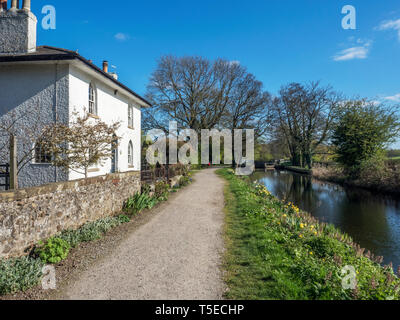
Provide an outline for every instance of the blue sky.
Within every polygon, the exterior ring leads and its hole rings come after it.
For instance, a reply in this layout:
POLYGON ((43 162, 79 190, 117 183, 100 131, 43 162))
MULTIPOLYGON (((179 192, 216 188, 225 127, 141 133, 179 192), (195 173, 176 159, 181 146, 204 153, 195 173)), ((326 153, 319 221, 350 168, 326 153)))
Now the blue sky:
POLYGON ((149 77, 156 66, 157 59, 163 54, 184 55, 198 55, 214 58, 220 57, 239 62, 263 82, 266 90, 276 94, 281 85, 294 81, 299 82, 320 80, 350 97, 359 96, 390 101, 400 101, 400 4, 398 0, 324 0, 262 0, 258 1, 214 0, 191 1, 187 0, 147 1, 89 1, 33 0, 33 10, 39 20, 38 43, 76 50, 82 55, 100 65, 103 59, 115 66, 121 81, 140 94, 144 94, 149 77), (43 30, 39 24, 44 16, 41 12, 43 5, 54 5, 57 11, 57 30, 43 30), (341 22, 344 16, 341 12, 343 5, 352 5, 356 8, 357 30, 343 30, 341 22))

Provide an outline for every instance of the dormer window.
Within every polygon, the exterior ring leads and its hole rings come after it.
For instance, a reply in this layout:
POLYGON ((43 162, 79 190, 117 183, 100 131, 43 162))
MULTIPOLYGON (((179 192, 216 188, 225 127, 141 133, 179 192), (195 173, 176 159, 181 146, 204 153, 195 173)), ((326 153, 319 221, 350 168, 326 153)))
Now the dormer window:
POLYGON ((97 94, 96 89, 93 83, 92 82, 89 86, 89 113, 95 115, 97 115, 97 94))
POLYGON ((134 128, 134 124, 133 111, 134 113, 133 107, 134 106, 130 105, 128 107, 128 127, 130 128, 134 128))

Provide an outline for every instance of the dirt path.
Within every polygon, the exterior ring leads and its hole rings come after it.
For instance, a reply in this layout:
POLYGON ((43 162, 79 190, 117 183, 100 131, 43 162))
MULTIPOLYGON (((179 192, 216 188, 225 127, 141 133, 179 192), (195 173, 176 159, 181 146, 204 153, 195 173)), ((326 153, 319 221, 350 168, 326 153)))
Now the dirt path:
POLYGON ((222 232, 223 228, 223 181, 215 174, 214 170, 203 170, 196 174, 194 183, 180 191, 155 217, 135 231, 128 235, 111 254, 89 268, 72 281, 59 290, 55 298, 62 299, 222 299, 224 288, 220 267, 223 248, 222 232))

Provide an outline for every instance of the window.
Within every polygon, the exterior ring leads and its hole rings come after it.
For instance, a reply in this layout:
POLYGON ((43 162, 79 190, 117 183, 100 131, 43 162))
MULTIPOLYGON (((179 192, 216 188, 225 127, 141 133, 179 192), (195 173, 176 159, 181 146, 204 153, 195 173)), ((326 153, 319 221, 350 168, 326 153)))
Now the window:
POLYGON ((134 110, 133 111, 133 107, 134 106, 130 105, 128 107, 128 127, 133 128, 134 126, 133 112, 134 110))
POLYGON ((45 145, 43 141, 39 140, 35 145, 34 152, 34 163, 39 164, 47 164, 51 163, 51 153, 47 150, 45 145))
POLYGON ((89 113, 92 114, 97 115, 97 95, 95 87, 92 83, 89 86, 89 113))
POLYGON ((128 150, 128 165, 131 167, 133 167, 133 145, 132 141, 129 141, 128 150))

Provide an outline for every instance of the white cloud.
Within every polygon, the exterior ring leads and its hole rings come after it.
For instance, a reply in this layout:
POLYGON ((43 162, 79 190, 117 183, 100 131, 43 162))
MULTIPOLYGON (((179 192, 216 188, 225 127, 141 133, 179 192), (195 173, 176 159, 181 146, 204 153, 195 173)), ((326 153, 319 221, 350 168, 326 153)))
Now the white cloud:
POLYGON ((118 33, 114 35, 114 38, 119 41, 126 41, 130 39, 130 36, 128 34, 122 33, 118 33))
POLYGON ((347 49, 343 50, 333 57, 334 61, 343 61, 355 59, 366 59, 368 55, 369 51, 368 47, 361 46, 363 47, 354 47, 347 49))
POLYGON ((354 46, 343 50, 336 54, 333 58, 334 61, 344 61, 356 59, 366 59, 368 56, 372 42, 371 40, 356 39, 352 37, 348 39, 353 45, 354 46))
POLYGON ((393 30, 397 31, 399 40, 400 42, 400 19, 396 19, 398 20, 390 20, 382 22, 376 29, 380 31, 389 30, 393 30))
POLYGON ((395 102, 400 102, 400 93, 398 94, 396 94, 392 96, 385 97, 384 99, 387 100, 395 102))

